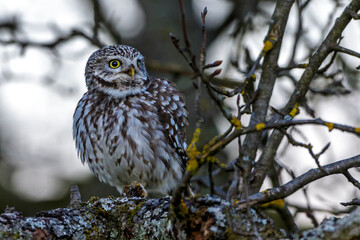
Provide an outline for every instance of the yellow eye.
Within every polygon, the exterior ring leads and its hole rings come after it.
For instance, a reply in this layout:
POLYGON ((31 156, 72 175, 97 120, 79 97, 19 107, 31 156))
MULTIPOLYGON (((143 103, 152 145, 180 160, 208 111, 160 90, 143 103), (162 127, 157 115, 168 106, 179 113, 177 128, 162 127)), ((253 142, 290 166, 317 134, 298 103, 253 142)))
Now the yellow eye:
POLYGON ((141 60, 137 60, 137 66, 140 70, 141 66, 141 60))
POLYGON ((110 68, 114 69, 120 67, 121 64, 120 61, 115 59, 116 60, 111 60, 109 63, 110 68))

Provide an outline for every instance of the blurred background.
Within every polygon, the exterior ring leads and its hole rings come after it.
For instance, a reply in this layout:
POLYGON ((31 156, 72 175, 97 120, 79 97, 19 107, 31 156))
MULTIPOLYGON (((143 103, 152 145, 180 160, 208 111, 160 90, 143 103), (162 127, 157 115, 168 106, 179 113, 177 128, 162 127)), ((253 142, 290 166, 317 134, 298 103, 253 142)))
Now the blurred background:
MULTIPOLYGON (((148 70, 153 75, 166 77, 176 82, 179 89, 185 94, 190 116, 190 125, 186 132, 190 141, 194 127, 194 90, 191 78, 191 69, 172 44, 169 36, 170 32, 182 40, 181 20, 178 1, 159 0, 155 1, 135 0, 83 0, 79 1, 63 0, 6 1, 0 0, 0 213, 8 206, 13 206, 26 215, 31 215, 38 211, 67 206, 69 202, 69 190, 71 185, 78 184, 84 201, 93 196, 105 197, 110 195, 119 196, 115 189, 99 182, 89 170, 77 157, 72 136, 72 118, 77 102, 85 91, 84 70, 87 59, 101 44, 126 44, 135 47, 144 55, 148 70)), ((244 77, 261 50, 263 42, 276 1, 230 0, 193 0, 184 2, 188 30, 192 50, 197 53, 201 43, 201 22, 200 13, 207 5, 207 63, 223 59, 223 70, 218 79, 224 85, 233 89, 244 77)), ((358 58, 339 54, 327 73, 317 77, 308 96, 309 102, 308 112, 302 109, 299 118, 308 117, 312 114, 326 120, 360 127, 360 116, 359 71, 355 69, 360 63, 358 58)), ((298 0, 291 11, 279 61, 279 66, 285 66, 292 60, 297 63, 304 63, 326 35, 336 18, 350 1, 306 1, 298 0), (299 18, 299 6, 307 4, 299 18), (297 46, 293 52, 295 41, 297 46)), ((295 135, 298 140, 313 144, 315 153, 319 151, 330 141, 332 146, 319 160, 324 164, 349 157, 360 153, 360 140, 355 136, 337 131, 328 132, 327 128, 311 126, 299 127, 295 135)), ((330 210, 317 213, 316 218, 320 221, 334 211, 346 209, 338 203, 359 196, 359 192, 342 176, 331 176, 311 184, 306 190, 312 207, 330 210)), ((201 102, 204 125, 200 144, 203 144, 217 134, 225 131, 230 126, 204 91, 201 102)), ((306 149, 291 147, 284 141, 278 153, 278 161, 292 169, 297 176, 316 165, 306 149)), ((295 80, 301 76, 302 70, 294 70, 278 79, 271 102, 272 107, 281 108, 286 102, 293 89, 295 80)), ((352 21, 345 30, 341 45, 360 53, 360 21, 352 21)), ((238 151, 235 142, 218 154, 220 160, 226 164, 236 158, 238 151)), ((303 191, 299 191, 287 199, 290 203, 306 207, 308 203, 303 191)), ((224 185, 231 176, 232 172, 217 176, 215 185, 224 185)), ((304 214, 299 214, 296 219, 306 225, 311 224, 304 214)), ((235 111, 236 97, 225 102, 235 111)), ((198 185, 197 190, 207 194, 205 183, 198 185)), ((287 174, 283 173, 284 183, 292 178, 287 174)), ((219 190, 226 192, 226 185, 219 190)), ((201 176, 194 179, 201 182, 201 176)), ((261 71, 256 71, 257 79, 261 71)), ((267 182, 263 188, 271 186, 267 182)))

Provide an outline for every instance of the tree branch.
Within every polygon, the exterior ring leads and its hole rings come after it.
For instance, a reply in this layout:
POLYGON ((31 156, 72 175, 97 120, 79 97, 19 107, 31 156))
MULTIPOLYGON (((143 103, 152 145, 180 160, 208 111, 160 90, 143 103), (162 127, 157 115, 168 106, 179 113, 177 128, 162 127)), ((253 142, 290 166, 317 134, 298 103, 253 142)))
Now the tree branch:
MULTIPOLYGON (((251 205, 263 203, 273 201, 273 200, 285 198, 306 185, 320 178, 334 174, 341 174, 348 169, 355 167, 360 167, 360 155, 356 155, 356 156, 330 164, 322 166, 323 170, 318 168, 312 169, 298 177, 287 183, 281 186, 270 189, 251 195, 248 200, 251 205)), ((246 205, 245 200, 240 200, 238 207, 240 209, 245 209, 246 205)))
MULTIPOLYGON (((311 82, 320 66, 327 56, 333 51, 333 47, 337 45, 337 42, 345 28, 352 19, 351 13, 359 11, 360 7, 360 0, 353 0, 344 10, 341 15, 336 21, 334 25, 325 39, 314 54, 310 58, 309 63, 297 84, 294 91, 285 107, 280 111, 286 116, 294 107, 298 103, 304 98, 309 88, 311 82)), ((284 134, 278 131, 274 131, 271 135, 267 143, 263 152, 255 166, 250 178, 251 189, 252 193, 258 192, 263 183, 267 172, 276 154, 278 148, 283 138, 284 134)))
MULTIPOLYGON (((250 125, 265 121, 270 100, 277 75, 277 63, 279 56, 283 37, 289 13, 294 1, 278 1, 273 14, 267 37, 265 41, 264 48, 266 52, 262 68, 262 73, 258 88, 258 94, 253 104, 253 110, 250 121, 250 125)), ((243 167, 245 171, 244 177, 247 178, 250 173, 251 167, 256 155, 257 150, 261 140, 261 133, 254 133, 246 136, 242 147, 243 151, 242 158, 238 160, 238 165, 243 167)), ((233 182, 228 194, 229 198, 234 198, 242 187, 238 187, 237 183, 233 182)), ((238 177, 234 177, 233 181, 237 181, 238 177)))
MULTIPOLYGON (((251 214, 254 221, 251 224, 247 214, 235 210, 233 206, 227 202, 218 198, 208 196, 182 202, 181 212, 186 218, 182 221, 177 220, 170 208, 170 197, 165 197, 158 199, 130 198, 118 198, 110 197, 101 199, 93 197, 87 202, 83 202, 79 208, 61 208, 37 213, 35 217, 25 217, 20 213, 12 209, 8 209, 0 215, 0 239, 6 239, 200 239, 226 239, 229 234, 237 238, 242 238, 241 232, 249 233, 253 232, 252 224, 255 224, 263 239, 273 238, 278 239, 286 237, 284 232, 275 229, 272 220, 261 215, 253 210, 251 214)), ((253 239, 251 236, 241 239, 253 239)))

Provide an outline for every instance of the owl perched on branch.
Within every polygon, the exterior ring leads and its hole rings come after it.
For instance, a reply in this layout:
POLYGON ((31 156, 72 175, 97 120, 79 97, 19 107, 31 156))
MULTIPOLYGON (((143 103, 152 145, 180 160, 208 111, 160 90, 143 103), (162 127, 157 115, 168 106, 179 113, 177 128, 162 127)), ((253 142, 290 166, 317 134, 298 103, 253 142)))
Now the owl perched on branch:
POLYGON ((134 48, 123 45, 115 45, 105 47, 94 52, 88 60, 85 71, 87 91, 80 100, 74 113, 73 126, 73 138, 75 139, 77 151, 82 163, 86 162, 91 170, 101 181, 116 187, 121 194, 124 186, 139 183, 149 192, 155 192, 163 195, 168 194, 173 190, 183 175, 187 160, 185 137, 185 127, 187 123, 187 114, 184 104, 183 97, 175 87, 174 83, 167 80, 149 76, 146 70, 143 56, 134 48))

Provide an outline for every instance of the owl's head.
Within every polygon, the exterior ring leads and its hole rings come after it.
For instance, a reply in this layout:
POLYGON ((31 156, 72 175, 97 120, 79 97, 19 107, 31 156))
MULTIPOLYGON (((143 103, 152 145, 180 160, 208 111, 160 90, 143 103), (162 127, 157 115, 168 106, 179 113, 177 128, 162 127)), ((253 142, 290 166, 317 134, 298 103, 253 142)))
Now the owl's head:
POLYGON ((113 45, 111 46, 107 46, 96 51, 92 54, 88 60, 85 71, 86 83, 89 90, 95 89, 109 95, 120 98, 139 93, 146 90, 150 83, 150 79, 148 76, 145 66, 144 59, 140 52, 134 48, 124 45, 113 45))

